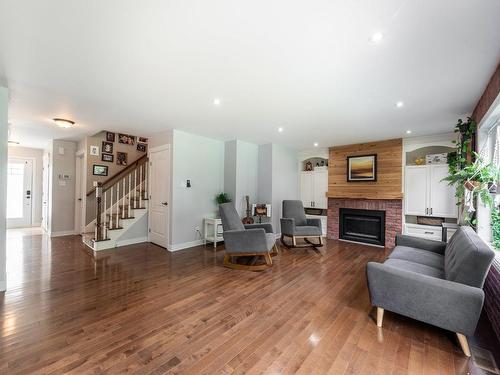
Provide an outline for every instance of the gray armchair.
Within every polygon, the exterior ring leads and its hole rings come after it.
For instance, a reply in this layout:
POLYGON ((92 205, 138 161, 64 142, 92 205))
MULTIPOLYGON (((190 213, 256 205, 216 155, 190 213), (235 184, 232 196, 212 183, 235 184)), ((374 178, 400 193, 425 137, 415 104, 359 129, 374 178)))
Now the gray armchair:
POLYGON ((233 203, 224 203, 219 205, 219 210, 224 231, 223 235, 224 237, 225 249, 224 266, 236 269, 245 269, 254 271, 263 270, 271 267, 273 262, 271 256, 278 255, 278 250, 276 244, 276 237, 273 231, 272 225, 268 223, 243 225, 233 203), (233 258, 241 257, 246 256, 264 257, 265 264, 250 265, 240 264, 232 262, 233 258))
POLYGON ((307 219, 305 213, 302 201, 298 200, 284 200, 283 203, 282 218, 280 219, 281 227, 281 242, 287 247, 301 247, 308 246, 319 247, 323 246, 321 219, 307 219), (304 239, 307 243, 307 245, 297 245, 297 239, 304 239), (292 239, 292 245, 287 244, 283 238, 288 237, 292 239), (318 243, 313 243, 308 240, 311 238, 317 239, 318 243))
POLYGON ((377 306, 377 326, 382 327, 384 309, 455 332, 465 355, 471 356, 466 336, 473 335, 482 309, 484 298, 483 285, 495 254, 470 227, 460 227, 448 243, 401 235, 396 236, 396 247, 384 263, 368 262, 367 267, 367 278, 372 306, 377 306))

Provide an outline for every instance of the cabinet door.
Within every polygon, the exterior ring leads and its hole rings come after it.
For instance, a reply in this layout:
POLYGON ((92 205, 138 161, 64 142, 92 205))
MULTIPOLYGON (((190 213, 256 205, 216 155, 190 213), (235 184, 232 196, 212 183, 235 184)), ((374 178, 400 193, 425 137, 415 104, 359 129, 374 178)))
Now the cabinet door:
POLYGON ((328 190, 328 170, 322 170, 320 171, 313 171, 313 192, 314 190, 313 197, 314 207, 317 208, 327 209, 327 204, 328 206, 326 194, 328 190))
POLYGON ((428 170, 427 166, 408 166, 405 170, 405 215, 426 215, 428 186, 428 170))
POLYGON ((451 186, 448 186, 447 182, 441 182, 442 179, 448 176, 448 165, 430 165, 430 201, 429 206, 432 210, 432 216, 453 218, 457 217, 458 213, 455 195, 455 188, 451 186))
POLYGON ((312 201, 314 200, 313 191, 313 172, 301 172, 300 181, 300 196, 303 203, 304 207, 312 207, 312 201))

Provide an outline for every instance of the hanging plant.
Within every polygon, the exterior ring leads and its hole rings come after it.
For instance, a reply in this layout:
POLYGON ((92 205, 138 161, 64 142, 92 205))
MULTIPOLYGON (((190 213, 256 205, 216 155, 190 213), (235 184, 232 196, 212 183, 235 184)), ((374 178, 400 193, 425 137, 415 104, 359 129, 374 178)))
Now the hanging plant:
POLYGON ((218 194, 217 194, 215 198, 216 203, 218 204, 227 203, 232 201, 227 193, 222 192, 218 194))
POLYGON ((493 241, 493 245, 496 249, 500 249, 500 208, 496 206, 496 209, 492 210, 491 219, 492 231, 493 241))

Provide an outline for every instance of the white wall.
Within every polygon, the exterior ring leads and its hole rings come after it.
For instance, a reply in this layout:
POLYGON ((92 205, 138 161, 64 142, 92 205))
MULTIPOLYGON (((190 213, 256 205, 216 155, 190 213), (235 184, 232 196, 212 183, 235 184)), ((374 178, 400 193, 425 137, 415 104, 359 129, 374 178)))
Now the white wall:
POLYGON ((8 91, 5 87, 0 87, 0 291, 6 291, 6 206, 7 184, 7 175, 8 139, 8 91))
POLYGON ((50 202, 49 206, 50 216, 50 227, 49 232, 51 236, 65 235, 74 233, 75 199, 76 147, 76 142, 57 140, 53 140, 52 144, 50 156, 51 173, 49 198, 50 202), (70 174, 70 179, 66 181, 61 181, 59 176, 63 174, 70 174), (64 149, 64 155, 60 154, 60 148, 64 149))
POLYGON ((33 159, 33 173, 32 200, 33 209, 32 220, 32 226, 40 226, 42 219, 42 187, 43 165, 43 149, 30 148, 15 146, 8 146, 8 158, 13 157, 33 159))
POLYGON ((172 219, 171 248, 175 249, 200 240, 200 236, 195 231, 195 227, 203 228, 203 218, 208 215, 215 215, 217 211, 215 200, 216 194, 223 191, 224 181, 224 141, 217 140, 180 131, 174 129, 173 136, 173 167, 172 190, 172 219), (186 188, 184 184, 187 179, 191 180, 192 188, 186 188))
POLYGON ((225 142, 224 163, 224 186, 223 191, 229 195, 230 199, 234 201, 236 198, 237 172, 237 140, 225 142))
POLYGON ((237 140, 236 173, 236 193, 234 197, 235 206, 242 217, 246 215, 246 195, 248 195, 251 203, 256 203, 258 196, 258 159, 259 147, 255 144, 237 140))

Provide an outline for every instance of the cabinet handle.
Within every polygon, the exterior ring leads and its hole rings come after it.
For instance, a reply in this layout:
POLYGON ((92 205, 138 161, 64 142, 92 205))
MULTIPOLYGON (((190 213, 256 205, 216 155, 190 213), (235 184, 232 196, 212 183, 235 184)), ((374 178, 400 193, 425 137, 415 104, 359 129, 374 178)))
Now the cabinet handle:
POLYGON ((426 208, 425 213, 426 214, 428 214, 428 208, 426 208))
POLYGON ((424 233, 427 234, 434 234, 434 232, 425 231, 424 233))
POLYGON ((432 216, 432 208, 430 208, 430 213, 432 216))

